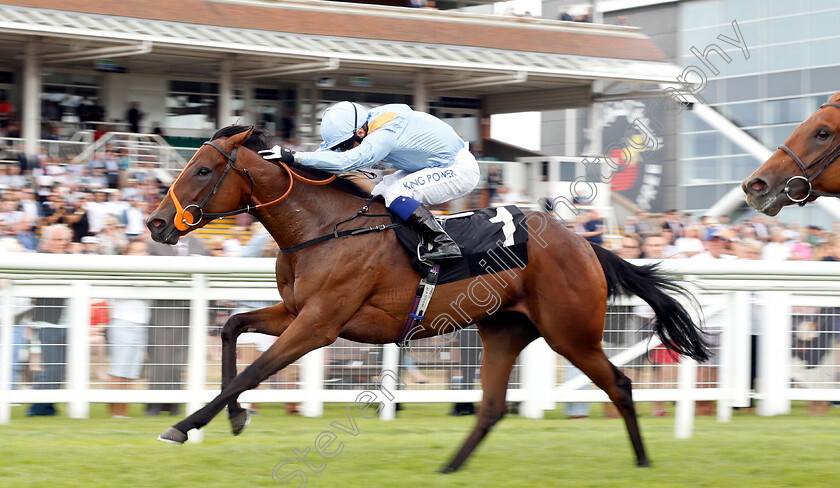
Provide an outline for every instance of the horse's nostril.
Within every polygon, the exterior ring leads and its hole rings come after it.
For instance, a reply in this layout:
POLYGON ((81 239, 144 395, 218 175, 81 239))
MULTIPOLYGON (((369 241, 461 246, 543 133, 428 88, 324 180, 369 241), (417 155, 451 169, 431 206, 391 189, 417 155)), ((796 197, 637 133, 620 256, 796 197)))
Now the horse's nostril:
POLYGON ((763 180, 759 179, 755 179, 749 183, 749 187, 752 191, 756 192, 760 192, 766 189, 767 185, 766 184, 763 180))
POLYGON ((165 224, 165 222, 161 219, 153 219, 151 222, 152 225, 156 228, 158 228, 165 224))

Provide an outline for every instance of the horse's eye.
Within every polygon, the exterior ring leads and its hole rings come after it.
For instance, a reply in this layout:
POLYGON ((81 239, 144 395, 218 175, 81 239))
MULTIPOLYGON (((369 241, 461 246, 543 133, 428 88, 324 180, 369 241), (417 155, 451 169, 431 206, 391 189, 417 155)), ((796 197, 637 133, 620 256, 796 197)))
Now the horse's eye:
POLYGON ((205 167, 201 167, 200 169, 199 167, 197 174, 200 176, 206 176, 210 174, 212 172, 209 168, 205 167))
POLYGON ((829 138, 830 134, 827 130, 823 129, 820 129, 816 134, 816 138, 820 140, 825 140, 829 138))

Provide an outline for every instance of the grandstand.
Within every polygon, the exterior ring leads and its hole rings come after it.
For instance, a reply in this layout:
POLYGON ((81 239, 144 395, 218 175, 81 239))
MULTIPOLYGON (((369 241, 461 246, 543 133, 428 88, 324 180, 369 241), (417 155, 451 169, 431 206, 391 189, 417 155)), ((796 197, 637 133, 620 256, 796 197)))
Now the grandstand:
MULTIPOLYGON (((404 103, 433 114, 452 124, 482 159, 511 162, 512 153, 490 139, 486 121, 492 114, 588 106, 597 94, 596 82, 609 82, 610 97, 635 96, 675 79, 679 72, 638 28, 493 14, 479 2, 439 2, 438 10, 405 8, 390 2, 264 1, 226 2, 228 15, 219 16, 217 1, 185 0, 172 9, 159 9, 157 1, 133 1, 130 9, 104 1, 76 2, 71 9, 63 2, 48 0, 32 6, 30 2, 4 2, 0 9, 0 94, 16 108, 0 138, 5 161, 17 161, 17 150, 33 161, 43 152, 66 161, 81 162, 104 148, 124 150, 132 165, 151 163, 162 186, 168 184, 197 146, 219 127, 232 122, 262 126, 276 134, 275 141, 306 149, 317 146, 320 115, 327 105, 344 98, 365 104, 404 103), (143 114, 138 133, 128 132, 127 111, 136 102, 143 114), (160 128, 163 136, 150 133, 160 128)), ((201 233, 205 236, 224 234, 225 224, 217 224, 201 233)), ((515 156, 535 156, 540 154, 519 150, 515 156)))

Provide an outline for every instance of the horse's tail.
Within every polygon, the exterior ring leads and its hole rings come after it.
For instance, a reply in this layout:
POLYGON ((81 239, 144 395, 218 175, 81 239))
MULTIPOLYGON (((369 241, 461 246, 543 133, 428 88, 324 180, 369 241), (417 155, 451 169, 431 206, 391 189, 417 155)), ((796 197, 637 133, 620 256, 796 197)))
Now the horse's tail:
POLYGON ((640 297, 652 308, 656 316, 651 325, 664 346, 678 354, 685 355, 701 362, 709 358, 709 345, 704 333, 692 319, 688 311, 674 298, 665 292, 672 292, 687 298, 692 305, 699 308, 696 300, 687 289, 667 277, 659 268, 658 264, 639 266, 633 265, 610 251, 596 244, 591 244, 601 264, 607 281, 608 296, 612 297, 623 292, 640 297))

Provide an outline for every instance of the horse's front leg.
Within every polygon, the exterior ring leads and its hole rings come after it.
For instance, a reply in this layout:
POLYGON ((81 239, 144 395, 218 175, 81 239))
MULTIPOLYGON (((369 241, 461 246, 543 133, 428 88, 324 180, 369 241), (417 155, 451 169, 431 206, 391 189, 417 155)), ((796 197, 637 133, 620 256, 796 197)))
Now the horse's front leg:
MULTIPOLYGON (((236 398, 243 392, 254 388, 270 376, 298 359, 310 351, 333 343, 337 338, 342 326, 352 314, 341 313, 331 307, 311 306, 299 314, 273 345, 223 389, 218 396, 205 406, 195 412, 160 435, 158 439, 166 442, 181 443, 187 441, 187 432, 192 429, 202 427, 211 421, 225 406, 236 398)), ((339 299, 331 299, 330 304, 341 303, 339 299)))
MULTIPOLYGON (((286 309, 285 304, 281 303, 270 307, 233 315, 227 321, 221 331, 222 347, 222 390, 232 383, 237 374, 236 353, 237 339, 242 332, 256 332, 276 336, 280 336, 287 328, 295 317, 286 309)), ((228 403, 228 410, 233 434, 238 435, 244 430, 249 421, 249 413, 238 404, 238 395, 228 403)))

